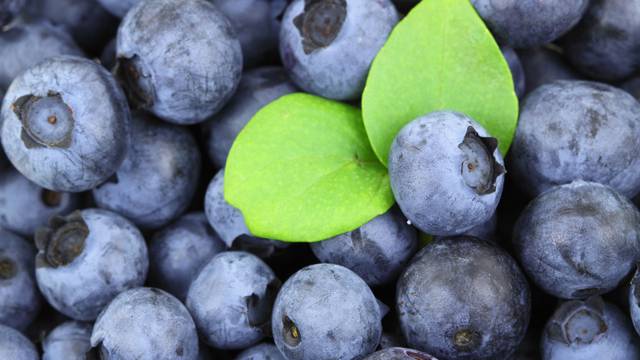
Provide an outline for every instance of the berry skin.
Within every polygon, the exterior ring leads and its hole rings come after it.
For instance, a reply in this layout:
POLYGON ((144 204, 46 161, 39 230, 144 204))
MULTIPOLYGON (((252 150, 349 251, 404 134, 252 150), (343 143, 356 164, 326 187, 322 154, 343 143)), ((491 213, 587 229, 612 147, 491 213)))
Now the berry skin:
POLYGON ((555 48, 551 47, 540 47, 536 48, 524 49, 518 51, 519 58, 523 68, 526 81, 526 89, 525 94, 529 94, 540 86, 559 80, 578 80, 582 77, 573 70, 563 57, 561 53, 555 48))
POLYGON ((128 95, 130 103, 134 108, 143 109, 168 122, 181 125, 188 125, 202 122, 219 111, 233 95, 239 82, 242 69, 242 54, 239 42, 231 25, 224 15, 212 4, 205 0, 143 0, 124 17, 118 31, 117 42, 117 53, 118 63, 115 70, 116 75, 121 81, 128 95))
POLYGON ((83 322, 69 321, 59 325, 49 333, 42 343, 43 351, 43 360, 86 360, 91 350, 90 340, 92 329, 92 324, 83 322))
POLYGON ((12 328, 0 324, 0 359, 23 360, 39 360, 39 355, 33 343, 18 331, 12 328))
POLYGON ((307 92, 335 100, 354 100, 361 96, 369 69, 373 60, 386 41, 391 31, 400 18, 391 0, 293 0, 285 11, 280 32, 280 54, 285 68, 296 85, 307 92))
POLYGON ((417 234, 414 228, 408 225, 407 221, 396 207, 386 213, 377 217, 353 231, 320 242, 312 243, 311 248, 317 258, 322 262, 340 265, 348 268, 360 276, 370 286, 382 285, 395 279, 406 265, 417 249, 417 234))
POLYGON ((382 332, 380 308, 375 297, 364 281, 351 271, 339 265, 327 264, 317 264, 303 268, 289 278, 283 286, 277 297, 273 310, 272 321, 272 331, 276 345, 283 355, 289 360, 315 359, 322 360, 345 360, 357 358, 374 352, 379 342, 382 332))
POLYGON ((65 215, 75 209, 78 203, 78 194, 56 192, 41 188, 24 177, 18 172, 9 168, 0 178, 0 227, 7 229, 23 236, 31 237, 39 227, 46 225, 49 218, 55 215, 65 215))
POLYGON ((388 348, 374 353, 364 358, 363 360, 437 360, 437 359, 425 353, 415 350, 405 348, 396 347, 392 348, 388 348))
POLYGON ((191 213, 183 216, 173 223, 154 235, 149 246, 150 268, 149 278, 154 284, 175 296, 183 302, 186 298, 190 284, 197 276, 202 268, 208 263, 211 258, 226 249, 226 245, 222 242, 212 229, 203 213, 191 213))
POLYGON ((563 35, 579 22, 589 5, 589 0, 559 0, 549 1, 529 0, 507 1, 481 0, 470 0, 476 9, 498 40, 500 42, 516 48, 524 48, 537 46, 549 43, 563 35))
POLYGON ((243 349, 258 343, 267 336, 270 327, 271 311, 275 297, 280 287, 280 282, 267 264, 254 255, 244 252, 229 251, 220 253, 210 260, 190 286, 186 302, 201 335, 206 343, 216 348, 223 349, 243 349))
POLYGON ((524 337, 528 326, 530 314, 530 291, 524 275, 510 256, 494 244, 476 238, 464 236, 436 240, 421 250, 397 282, 397 309, 401 329, 410 347, 429 353, 438 358, 449 359, 504 359, 514 352, 524 337))
POLYGON ((90 60, 68 56, 49 58, 23 73, 15 79, 5 95, 1 114, 3 122, 1 140, 6 154, 16 168, 27 178, 40 186, 54 191, 71 192, 81 192, 95 187, 113 175, 124 159, 129 141, 129 130, 130 114, 124 95, 112 76, 101 66, 90 60))
POLYGON ((517 184, 531 196, 536 196, 555 185, 569 183, 575 180, 599 182, 612 187, 626 196, 631 197, 640 192, 640 159, 637 155, 640 151, 640 127, 637 122, 640 117, 640 104, 627 92, 602 83, 583 81, 557 81, 540 87, 527 96, 521 108, 520 118, 511 150, 509 168, 517 184))
POLYGON ((640 359, 640 348, 628 318, 617 308, 613 304, 605 303, 600 297, 593 297, 583 301, 569 301, 561 304, 548 322, 542 335, 541 347, 543 360, 571 360, 594 359, 640 359))
POLYGON ((515 226, 513 238, 514 250, 528 276, 544 291, 559 298, 572 299, 583 299, 593 295, 604 294, 614 289, 633 269, 640 258, 640 227, 640 213, 629 200, 614 190, 601 184, 577 181, 570 184, 562 185, 553 188, 534 199, 521 214, 515 226))
POLYGON ((98 206, 122 214, 143 229, 157 229, 166 225, 181 215, 190 204, 196 190, 200 176, 201 166, 201 156, 196 142, 191 133, 184 128, 160 122, 143 115, 137 114, 133 116, 131 127, 131 139, 124 162, 109 180, 95 188, 92 193, 98 206))
POLYGON ((36 257, 36 278, 42 294, 55 309, 67 316, 77 320, 87 321, 95 319, 100 311, 118 294, 128 289, 143 285, 146 278, 148 266, 147 248, 141 233, 131 222, 121 216, 106 210, 88 209, 75 212, 65 217, 54 217, 50 222, 50 227, 40 229, 36 234, 36 244, 39 251, 36 257))
POLYGON ((106 360, 136 359, 141 360, 173 359, 188 360, 196 360, 198 356, 198 335, 192 318, 183 304, 173 296, 159 289, 142 287, 131 289, 120 293, 101 313, 95 323, 91 337, 91 346, 99 348, 100 358, 106 360))
POLYGON ((425 233, 442 236, 461 234, 489 220, 494 213, 501 196, 504 180, 504 165, 502 157, 497 149, 497 140, 491 137, 484 128, 472 119, 460 113, 441 111, 418 118, 405 126, 394 139, 389 156, 389 171, 392 189, 399 207, 412 224, 425 233))
POLYGON ((282 355, 275 345, 268 343, 262 343, 245 350, 236 357, 235 360, 286 360, 282 355))
POLYGON ((1 28, 10 23, 14 18, 18 16, 23 9, 29 2, 29 0, 0 0, 0 28, 1 28))
POLYGON ((37 288, 34 273, 34 264, 35 248, 25 240, 20 237, 0 228, 0 324, 12 327, 21 331, 25 330, 39 312, 41 305, 41 298, 37 288))
POLYGON ((120 18, 124 17, 131 8, 141 1, 139 0, 97 0, 101 5, 112 14, 120 18))

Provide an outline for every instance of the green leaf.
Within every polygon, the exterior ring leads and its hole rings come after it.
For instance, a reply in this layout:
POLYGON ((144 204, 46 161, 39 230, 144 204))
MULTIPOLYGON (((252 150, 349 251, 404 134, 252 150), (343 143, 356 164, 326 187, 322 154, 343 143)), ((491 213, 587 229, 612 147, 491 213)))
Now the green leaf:
POLYGON ((398 24, 373 62, 362 99, 362 106, 365 126, 374 150, 382 162, 386 164, 392 141, 403 126, 418 117, 437 110, 454 110, 467 114, 480 123, 499 141, 500 151, 505 155, 510 145, 516 128, 518 115, 518 102, 509 68, 496 42, 468 0, 423 0, 398 24))
POLYGON ((282 97, 260 110, 238 136, 230 152, 226 165, 224 190, 226 201, 242 211, 249 229, 255 236, 291 242, 311 242, 323 240, 354 229, 388 210, 394 202, 386 169, 377 159, 371 148, 363 126, 360 110, 348 105, 305 94, 298 93, 282 97))

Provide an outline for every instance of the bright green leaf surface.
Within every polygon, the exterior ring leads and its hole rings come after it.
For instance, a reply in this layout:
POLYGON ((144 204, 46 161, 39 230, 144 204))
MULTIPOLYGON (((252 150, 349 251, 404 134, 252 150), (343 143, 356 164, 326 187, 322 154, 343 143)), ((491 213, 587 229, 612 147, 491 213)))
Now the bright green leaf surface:
POLYGON ((377 159, 371 148, 363 126, 360 110, 344 104, 305 94, 293 94, 282 97, 259 111, 237 138, 228 157, 225 173, 225 197, 228 202, 242 211, 249 229, 256 236, 291 242, 310 242, 322 240, 354 229, 388 210, 394 202, 386 169, 377 159))
POLYGON ((387 42, 373 62, 363 96, 362 104, 365 126, 374 150, 382 162, 386 164, 392 141, 403 126, 418 117, 437 110, 453 110, 465 113, 480 123, 498 140, 501 152, 505 154, 511 143, 518 119, 518 104, 510 71, 496 42, 468 0, 423 0, 395 28, 387 42))

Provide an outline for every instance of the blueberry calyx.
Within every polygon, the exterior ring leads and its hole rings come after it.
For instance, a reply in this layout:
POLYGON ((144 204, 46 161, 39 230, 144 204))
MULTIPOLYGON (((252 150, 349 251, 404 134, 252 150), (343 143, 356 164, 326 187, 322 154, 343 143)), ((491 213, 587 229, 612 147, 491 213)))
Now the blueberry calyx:
POLYGON ((55 208, 61 205, 63 195, 62 193, 53 191, 46 189, 42 189, 41 194, 41 199, 44 205, 50 208, 55 208))
POLYGON ((480 334, 476 331, 472 329, 463 329, 456 332, 453 337, 453 342, 455 347, 458 351, 465 352, 470 352, 474 350, 479 347, 481 342, 481 338, 480 334))
POLYGON ((72 136, 75 122, 72 109, 64 102, 60 94, 53 92, 49 92, 48 95, 43 97, 31 95, 24 95, 17 99, 12 105, 12 109, 17 116, 22 125, 21 139, 26 148, 30 149, 35 148, 52 147, 65 149, 70 147, 72 140, 72 136))
POLYGON ((12 278, 16 275, 17 271, 15 263, 10 259, 8 258, 0 258, 0 280, 8 280, 12 278))
POLYGON ((547 330, 550 338, 568 345, 575 344, 590 344, 608 330, 604 317, 604 301, 598 296, 589 298, 585 301, 570 301, 563 304, 555 313, 547 330))
POLYGON ((84 249, 86 239, 89 234, 89 229, 80 212, 76 211, 65 217, 55 216, 50 220, 49 227, 42 228, 37 231, 35 235, 35 241, 39 252, 36 258, 36 267, 56 267, 68 265, 81 254, 84 249))
POLYGON ((288 316, 284 315, 282 319, 283 325, 283 339, 286 345, 291 347, 295 347, 300 344, 301 340, 301 336, 300 332, 298 328, 295 324, 288 316))
POLYGON ((300 33, 302 40, 303 50, 307 55, 318 49, 329 46, 337 37, 342 27, 347 15, 347 7, 346 0, 305 0, 304 11, 299 15, 294 18, 293 22, 300 33))
POLYGON ((480 137, 473 127, 469 126, 462 142, 457 146, 464 153, 464 159, 461 165, 461 174, 465 183, 479 195, 484 195, 493 193, 496 189, 496 179, 501 175, 505 173, 505 169, 501 164, 497 162, 493 154, 497 148, 498 144, 497 139, 492 137, 480 137))
POLYGON ((130 57, 118 57, 114 71, 115 76, 119 79, 131 106, 136 109, 147 109, 153 106, 155 95, 155 90, 152 83, 151 75, 137 54, 130 57))

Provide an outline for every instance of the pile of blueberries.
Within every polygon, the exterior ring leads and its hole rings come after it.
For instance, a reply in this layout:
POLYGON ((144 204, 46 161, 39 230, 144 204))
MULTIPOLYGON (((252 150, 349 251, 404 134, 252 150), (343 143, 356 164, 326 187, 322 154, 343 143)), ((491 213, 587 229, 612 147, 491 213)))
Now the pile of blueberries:
POLYGON ((352 231, 315 244, 290 244, 251 235, 240 212, 224 201, 224 164, 236 136, 260 108, 284 95, 301 91, 353 104, 361 97, 369 67, 396 24, 418 0, 0 0, 0 215, 0 360, 150 359, 217 360, 388 360, 471 359, 522 360, 640 360, 640 276, 633 277, 640 255, 640 213, 633 200, 640 192, 640 73, 640 0, 470 0, 497 40, 510 67, 521 103, 519 123, 512 148, 503 160, 493 136, 469 116, 448 110, 427 114, 405 125, 393 142, 389 158, 390 179, 397 206, 352 231))

